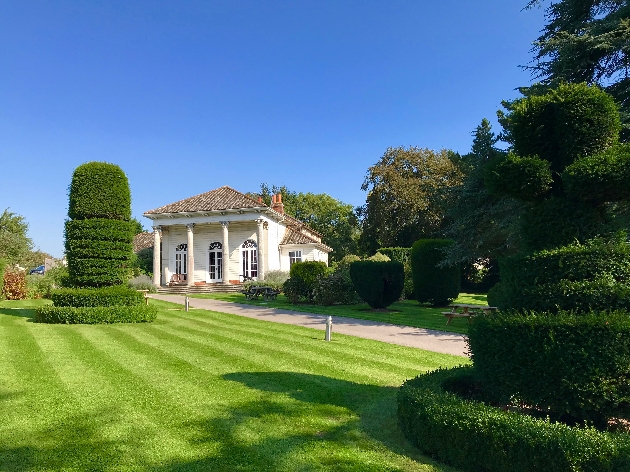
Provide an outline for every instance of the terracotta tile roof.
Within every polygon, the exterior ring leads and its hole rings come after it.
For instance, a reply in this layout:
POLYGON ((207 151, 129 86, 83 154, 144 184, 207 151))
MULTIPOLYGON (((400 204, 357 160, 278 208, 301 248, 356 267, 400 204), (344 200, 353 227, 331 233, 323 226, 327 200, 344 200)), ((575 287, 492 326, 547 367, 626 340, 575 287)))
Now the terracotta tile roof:
POLYGON ((143 232, 135 235, 133 242, 133 249, 134 253, 138 253, 140 251, 147 248, 152 248, 154 245, 154 237, 153 233, 147 232, 143 232))
POLYGON ((266 207, 265 203, 259 203, 254 199, 233 189, 228 186, 224 186, 217 189, 192 197, 182 200, 145 212, 145 214, 179 213, 205 211, 209 211, 238 209, 266 207))
POLYGON ((280 245, 295 244, 317 244, 325 248, 329 251, 333 250, 321 242, 322 239, 309 233, 313 230, 305 226, 298 227, 294 226, 288 226, 280 245))

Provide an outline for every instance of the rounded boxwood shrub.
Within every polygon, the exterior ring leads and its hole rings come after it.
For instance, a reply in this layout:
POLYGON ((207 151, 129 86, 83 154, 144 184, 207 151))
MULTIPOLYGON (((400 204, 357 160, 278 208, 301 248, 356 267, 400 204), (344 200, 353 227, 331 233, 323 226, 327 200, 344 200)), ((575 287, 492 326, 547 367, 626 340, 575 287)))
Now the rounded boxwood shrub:
POLYGON ((102 162, 89 162, 77 167, 73 174, 69 190, 69 208, 68 215, 72 220, 99 218, 129 221, 131 217, 131 196, 127 177, 120 167, 114 164, 102 162))
POLYGON ((500 260, 501 282, 488 293, 490 304, 497 306, 502 310, 515 309, 543 311, 574 310, 579 312, 630 309, 630 246, 622 235, 617 239, 612 241, 596 238, 583 244, 577 243, 550 250, 544 250, 528 255, 521 254, 500 260))
POLYGON ((88 306, 82 307, 60 306, 45 306, 37 308, 35 312, 35 321, 43 323, 70 324, 95 324, 118 323, 127 323, 150 322, 154 321, 157 315, 157 308, 152 305, 140 305, 136 306, 88 306))
POLYGON ((453 240, 439 239, 423 239, 415 242, 412 247, 411 254, 411 266, 416 300, 420 302, 429 302, 438 306, 445 306, 459 295, 461 283, 460 268, 456 266, 437 267, 444 257, 443 250, 453 244, 453 240))
POLYGON ((101 288, 87 289, 65 288, 56 290, 52 292, 51 296, 54 306, 61 307, 86 307, 109 306, 137 306, 145 304, 143 292, 137 292, 137 289, 124 286, 102 287, 101 288))
POLYGON ((605 433, 592 428, 571 427, 561 423, 556 423, 493 407, 485 403, 463 399, 459 396, 446 390, 445 386, 461 386, 471 374, 471 366, 435 371, 405 382, 399 390, 397 415, 400 427, 407 439, 424 453, 464 471, 506 472, 620 472, 630 470, 630 435, 605 433))
POLYGON ((530 157, 520 157, 512 153, 493 160, 486 166, 484 179, 485 185, 491 193, 505 195, 526 200, 533 200, 543 195, 550 190, 553 180, 550 168, 550 162, 540 159, 536 156, 530 157))
POLYGON ((290 272, 290 278, 283 283, 283 291, 291 303, 297 303, 301 300, 313 301, 313 292, 318 278, 325 275, 329 269, 324 262, 318 261, 305 261, 303 262, 296 262, 291 265, 290 272))
POLYGON ((506 401, 514 398, 548 413, 554 419, 579 423, 587 421, 602 429, 611 417, 629 418, 630 412, 630 318, 626 312, 591 313, 579 315, 571 312, 549 313, 534 313, 504 312, 488 316, 477 317, 469 327, 468 340, 476 372, 484 385, 506 401))
POLYGON ((376 309, 385 308, 400 298, 404 285, 404 268, 402 263, 392 261, 388 262, 358 261, 350 264, 350 275, 354 288, 361 299, 367 303, 371 308, 376 309))

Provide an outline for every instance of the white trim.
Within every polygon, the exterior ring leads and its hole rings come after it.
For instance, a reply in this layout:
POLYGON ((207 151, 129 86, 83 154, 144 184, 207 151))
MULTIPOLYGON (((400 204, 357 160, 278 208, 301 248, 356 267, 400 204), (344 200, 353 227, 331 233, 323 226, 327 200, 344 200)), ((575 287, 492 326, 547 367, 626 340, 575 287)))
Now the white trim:
POLYGON ((223 260, 223 245, 221 241, 215 241, 211 241, 206 250, 206 274, 205 278, 207 283, 222 283, 224 278, 223 273, 223 266, 222 268, 223 260), (218 269, 221 273, 222 278, 214 279, 210 279, 210 253, 213 252, 220 255, 219 260, 220 257, 221 262, 217 265, 218 269), (222 246, 219 248, 211 249, 208 247, 214 243, 218 243, 222 246))

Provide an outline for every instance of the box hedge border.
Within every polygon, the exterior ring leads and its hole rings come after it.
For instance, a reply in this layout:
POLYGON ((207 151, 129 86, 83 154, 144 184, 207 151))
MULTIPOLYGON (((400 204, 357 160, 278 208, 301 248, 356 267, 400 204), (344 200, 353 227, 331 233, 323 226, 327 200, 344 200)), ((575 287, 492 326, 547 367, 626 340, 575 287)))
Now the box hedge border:
POLYGON ((577 428, 492 407, 481 402, 466 400, 444 390, 443 385, 463 376, 470 376, 473 368, 467 366, 450 369, 443 369, 419 376, 404 383, 398 394, 398 418, 400 427, 407 439, 423 452, 443 462, 467 471, 503 472, 507 470, 514 472, 621 472, 630 470, 630 434, 601 432, 593 428, 577 428))
POLYGON ((111 306, 89 307, 68 307, 46 306, 39 307, 35 311, 35 321, 42 323, 67 324, 99 324, 153 322, 157 315, 157 307, 150 305, 142 305, 140 306, 111 306))
POLYGON ((81 289, 73 288, 59 289, 52 292, 51 298, 55 307, 99 307, 122 306, 139 306, 145 303, 143 293, 125 286, 115 286, 95 289, 81 289))

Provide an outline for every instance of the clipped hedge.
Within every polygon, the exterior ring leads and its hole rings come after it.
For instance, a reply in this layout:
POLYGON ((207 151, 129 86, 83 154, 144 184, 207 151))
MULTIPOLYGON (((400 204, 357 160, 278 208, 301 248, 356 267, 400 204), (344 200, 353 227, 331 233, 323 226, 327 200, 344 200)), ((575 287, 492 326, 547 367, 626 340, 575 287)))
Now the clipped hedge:
POLYGON ((306 261, 302 262, 296 262, 291 265, 290 272, 290 278, 297 277, 301 278, 307 286, 308 286, 312 289, 318 277, 325 275, 328 269, 327 265, 323 262, 319 261, 306 261))
POLYGON ((567 312, 555 314, 506 312, 476 318, 469 328, 468 339, 475 367, 483 384, 503 398, 508 399, 514 396, 528 404, 548 411, 553 418, 579 422, 588 421, 602 428, 610 417, 630 417, 630 318, 626 312, 592 313, 579 315, 567 312))
POLYGON ((360 261, 351 263, 350 268, 350 275, 354 288, 361 299, 367 303, 373 309, 385 308, 400 298, 404 285, 404 268, 402 263, 393 261, 387 262, 360 261))
POLYGON ((86 220, 74 220, 66 222, 65 227, 66 249, 72 250, 76 247, 84 247, 84 241, 93 241, 97 242, 104 241, 130 243, 133 248, 134 229, 134 225, 131 221, 126 221, 103 219, 88 219, 86 220))
POLYGON ((610 202, 630 199, 630 145, 622 144, 611 148, 599 154, 580 158, 575 161, 565 169, 562 175, 565 190, 570 195, 587 200, 593 200, 597 202, 610 202))
POLYGON ((102 162, 88 162, 77 167, 73 174, 69 190, 69 207, 68 216, 74 220, 102 218, 128 221, 131 217, 131 196, 127 177, 120 167, 114 164, 102 162))
POLYGON ((98 324, 150 322, 154 321, 157 315, 157 307, 150 305, 139 305, 137 306, 108 306, 90 307, 46 306, 40 307, 35 310, 35 321, 43 323, 70 324, 98 324))
POLYGON ((484 178, 485 185, 491 193, 508 196, 525 200, 535 200, 549 191, 553 180, 549 161, 540 159, 536 156, 530 157, 520 157, 512 153, 493 160, 486 168, 484 178))
POLYGON ((131 306, 137 306, 145 304, 143 292, 139 292, 135 289, 124 286, 115 286, 93 289, 81 289, 71 288, 59 289, 52 292, 51 296, 54 306, 59 307, 90 307, 131 306))
POLYGON ((407 439, 423 452, 441 461, 470 472, 627 472, 630 468, 630 435, 599 432, 593 428, 577 428, 498 409, 476 401, 464 400, 456 395, 445 391, 443 384, 456 383, 457 378, 470 373, 471 367, 461 367, 453 369, 436 371, 405 382, 398 393, 398 408, 397 413, 400 427, 407 439))
POLYGON ((612 241, 596 238, 583 244, 577 243, 555 249, 540 251, 530 255, 517 255, 500 261, 500 283, 489 292, 489 303, 498 306, 501 310, 514 309, 542 311, 575 310, 579 312, 630 309, 630 245, 622 238, 612 241))
POLYGON ((443 306, 458 297, 461 285, 460 269, 456 266, 436 267, 443 259, 445 249, 453 244, 453 240, 439 239, 423 239, 415 242, 412 247, 411 254, 411 264, 414 288, 414 295, 419 302, 429 302, 438 306, 443 306))

